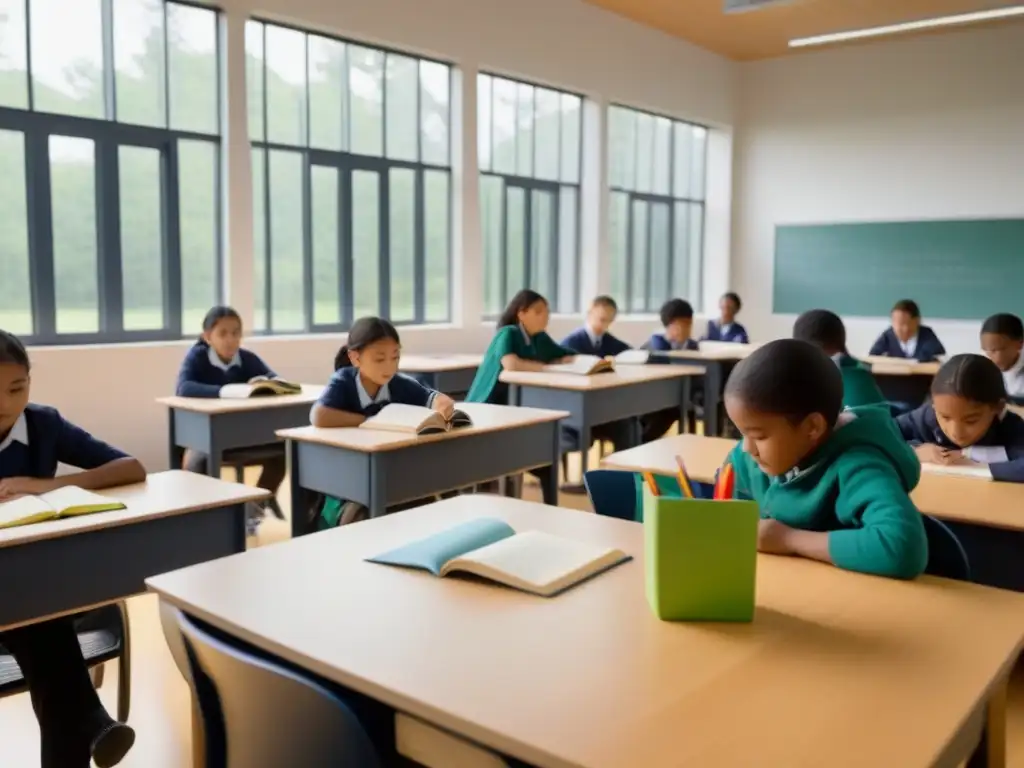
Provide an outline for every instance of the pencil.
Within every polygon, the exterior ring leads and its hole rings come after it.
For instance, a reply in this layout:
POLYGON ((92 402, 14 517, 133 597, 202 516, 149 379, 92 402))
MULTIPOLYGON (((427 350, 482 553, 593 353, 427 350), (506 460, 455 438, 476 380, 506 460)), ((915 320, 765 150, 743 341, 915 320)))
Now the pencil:
POLYGON ((720 471, 718 479, 715 486, 713 498, 716 500, 731 500, 734 486, 734 474, 731 464, 725 464, 720 471))
POLYGON ((675 459, 678 469, 677 475, 680 486, 683 493, 686 498, 691 499, 695 498, 692 486, 685 468, 684 462, 680 456, 676 455, 675 459))
POLYGON ((643 472, 642 475, 652 495, 656 497, 660 495, 659 490, 653 475, 648 472, 643 472))

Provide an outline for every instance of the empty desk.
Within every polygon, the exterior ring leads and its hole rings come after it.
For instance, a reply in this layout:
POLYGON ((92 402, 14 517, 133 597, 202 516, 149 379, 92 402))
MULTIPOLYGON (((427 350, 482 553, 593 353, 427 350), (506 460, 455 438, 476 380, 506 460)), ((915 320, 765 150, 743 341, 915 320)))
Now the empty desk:
POLYGON ((403 355, 400 360, 400 371, 412 376, 430 388, 457 398, 464 396, 469 390, 483 356, 466 354, 429 354, 427 355, 403 355))
POLYGON ((724 413, 722 398, 724 387, 732 370, 738 362, 751 354, 759 345, 719 343, 709 347, 703 343, 700 350, 651 351, 653 361, 664 361, 691 366, 700 366, 704 372, 704 430, 707 435, 719 435, 725 426, 722 417, 724 413))

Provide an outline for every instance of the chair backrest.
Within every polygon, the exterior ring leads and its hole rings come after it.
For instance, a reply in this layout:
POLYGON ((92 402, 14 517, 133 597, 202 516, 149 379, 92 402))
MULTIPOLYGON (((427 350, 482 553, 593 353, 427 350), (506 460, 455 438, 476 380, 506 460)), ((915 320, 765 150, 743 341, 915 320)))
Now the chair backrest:
POLYGON ((958 538, 949 527, 939 520, 927 515, 922 515, 929 551, 928 563, 925 572, 930 575, 959 580, 970 580, 970 566, 966 552, 958 538))
POLYGON ((281 665, 224 642, 198 626, 183 614, 178 616, 191 668, 192 681, 203 718, 207 768, 249 768, 260 765, 301 765, 316 768, 378 768, 380 764, 376 750, 358 718, 340 696, 314 680, 305 678, 281 665))
POLYGON ((637 520, 637 499, 635 474, 627 471, 607 470, 598 470, 587 471, 584 476, 584 485, 594 511, 599 515, 628 520, 637 520))

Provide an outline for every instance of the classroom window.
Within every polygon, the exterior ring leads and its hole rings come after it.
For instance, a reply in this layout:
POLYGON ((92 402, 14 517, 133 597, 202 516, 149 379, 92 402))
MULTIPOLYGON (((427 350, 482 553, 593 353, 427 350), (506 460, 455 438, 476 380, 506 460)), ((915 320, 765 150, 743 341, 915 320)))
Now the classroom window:
POLYGON ((220 298, 220 151, 218 16, 214 9, 160 0, 0 0, 0 217, 0 325, 35 345, 173 339, 196 334, 202 314, 220 298))
POLYGON ((478 150, 480 170, 481 220, 484 250, 484 309, 486 317, 496 317, 516 291, 530 287, 546 296, 555 312, 570 313, 578 310, 580 257, 578 243, 582 123, 581 119, 582 99, 577 95, 487 74, 478 75, 478 150))
POLYGON ((360 316, 374 314, 405 324, 449 321, 451 177, 450 122, 451 68, 446 64, 257 20, 248 20, 245 34, 249 133, 253 148, 255 330, 264 333, 343 330, 360 316))
POLYGON ((609 212, 609 241, 611 257, 611 292, 625 312, 638 313, 657 312, 663 302, 672 297, 685 297, 699 309, 703 246, 707 128, 619 106, 609 108, 609 178, 611 193, 609 212))

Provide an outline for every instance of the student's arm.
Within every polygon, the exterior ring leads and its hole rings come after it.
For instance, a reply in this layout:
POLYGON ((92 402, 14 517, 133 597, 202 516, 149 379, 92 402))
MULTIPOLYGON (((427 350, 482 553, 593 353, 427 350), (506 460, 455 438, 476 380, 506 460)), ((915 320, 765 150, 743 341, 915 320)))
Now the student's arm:
POLYGON ((876 340, 869 351, 869 356, 883 356, 887 355, 887 331, 881 334, 876 340))
POLYGON ((1006 482, 1024 483, 1024 421, 1011 412, 1004 416, 1002 434, 1004 445, 1005 461, 989 461, 989 467, 994 480, 1006 482))
POLYGON ((392 379, 391 392, 392 401, 423 407, 432 407, 435 400, 441 393, 427 387, 417 380, 407 375, 400 373, 392 379))
POLYGON ((573 354, 584 354, 588 351, 584 344, 589 342, 589 338, 584 330, 580 329, 571 333, 562 340, 561 345, 562 347, 573 351, 573 354))
POLYGON ((671 346, 667 339, 661 334, 652 334, 648 342, 648 348, 653 351, 667 351, 671 350, 671 346))
POLYGON ((930 430, 928 430, 926 417, 929 406, 925 404, 910 412, 902 414, 895 419, 896 424, 904 440, 911 443, 921 444, 929 442, 932 438, 930 430))
POLYGON ((247 350, 241 350, 240 353, 242 357, 246 372, 246 381, 256 377, 265 377, 269 379, 277 378, 277 374, 265 363, 260 356, 247 350))
POLYGON ((542 371, 545 366, 545 362, 523 358, 517 355, 512 333, 503 328, 492 342, 492 347, 487 353, 500 360, 501 368, 506 371, 542 371))
POLYGON ((614 356, 631 349, 629 344, 616 337, 611 334, 606 334, 604 341, 607 354, 614 356))
POLYGON ((207 354, 204 347, 194 346, 187 354, 180 369, 176 389, 176 395, 183 397, 210 398, 218 398, 220 393, 220 385, 206 384, 201 381, 202 361, 202 356, 207 354))
POLYGON ((745 328, 741 325, 737 324, 737 343, 746 344, 750 343, 748 334, 745 328))
POLYGON ((546 363, 560 362, 567 357, 573 357, 578 354, 575 350, 559 344, 546 332, 541 332, 534 337, 533 342, 539 360, 546 363))
POLYGON ((332 376, 317 402, 312 407, 310 413, 310 422, 312 426, 322 428, 357 427, 365 421, 366 417, 360 413, 347 409, 352 407, 347 396, 347 381, 337 376, 332 376))

